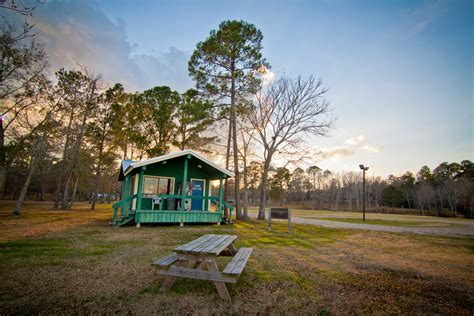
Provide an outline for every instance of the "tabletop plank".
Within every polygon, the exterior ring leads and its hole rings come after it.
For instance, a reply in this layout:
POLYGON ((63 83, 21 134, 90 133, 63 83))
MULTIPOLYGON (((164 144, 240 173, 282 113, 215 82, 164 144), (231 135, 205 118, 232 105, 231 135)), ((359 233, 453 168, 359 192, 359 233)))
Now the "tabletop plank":
POLYGON ((195 246, 187 249, 186 250, 187 252, 198 253, 200 252, 200 250, 205 248, 209 245, 213 243, 218 239, 221 238, 221 235, 212 235, 212 237, 206 239, 199 243, 194 245, 195 246))
POLYGON ((194 240, 183 245, 181 245, 176 248, 175 247, 175 251, 188 251, 192 249, 209 239, 214 237, 216 235, 212 234, 206 234, 194 240))
POLYGON ((219 254, 224 250, 237 239, 237 236, 235 235, 228 235, 227 239, 220 244, 218 245, 210 251, 213 253, 219 254))
POLYGON ((229 235, 221 235, 218 237, 213 239, 212 241, 202 245, 201 247, 195 249, 196 252, 203 253, 212 253, 212 251, 210 251, 226 240, 229 235))
POLYGON ((238 237, 235 235, 224 235, 206 234, 186 244, 179 246, 175 249, 176 252, 192 254, 208 254, 217 255, 229 246, 238 237))

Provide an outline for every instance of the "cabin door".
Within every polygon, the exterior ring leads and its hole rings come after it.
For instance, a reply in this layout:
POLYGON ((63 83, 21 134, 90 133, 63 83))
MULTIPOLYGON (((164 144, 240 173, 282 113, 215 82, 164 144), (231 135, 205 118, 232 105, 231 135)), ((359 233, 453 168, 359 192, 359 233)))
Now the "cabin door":
MULTIPOLYGON (((192 196, 195 197, 202 197, 204 196, 205 188, 205 180, 201 179, 191 179, 192 191, 192 196)), ((203 202, 204 202, 202 198, 194 199, 193 197, 191 205, 191 210, 197 210, 202 211, 203 209, 203 202)))

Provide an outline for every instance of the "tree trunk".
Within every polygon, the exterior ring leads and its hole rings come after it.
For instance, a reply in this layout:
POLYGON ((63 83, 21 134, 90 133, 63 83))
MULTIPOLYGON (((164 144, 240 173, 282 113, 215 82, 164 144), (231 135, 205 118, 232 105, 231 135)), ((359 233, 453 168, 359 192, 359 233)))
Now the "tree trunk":
POLYGON ((249 201, 248 196, 248 174, 247 163, 246 158, 243 158, 244 167, 243 174, 244 189, 243 206, 243 217, 245 220, 248 219, 248 205, 249 201))
POLYGON ((32 159, 27 177, 24 184, 23 185, 20 195, 16 203, 15 209, 13 210, 13 214, 16 215, 21 215, 22 206, 28 191, 29 186, 33 175, 35 170, 35 162, 33 157, 32 159))
POLYGON ((235 177, 235 183, 234 187, 235 191, 235 202, 236 216, 238 219, 242 218, 242 215, 240 207, 240 182, 239 165, 238 154, 237 131, 236 94, 235 87, 235 74, 234 65, 232 65, 231 70, 232 75, 231 90, 231 118, 233 146, 234 169, 235 177))
POLYGON ((405 191, 405 193, 408 206, 408 209, 411 209, 410 199, 409 196, 409 192, 407 188, 405 191))
POLYGON ((43 173, 41 177, 40 190, 40 196, 39 200, 42 201, 44 201, 45 191, 45 184, 44 175, 43 173))
MULTIPOLYGON (((226 169, 230 168, 229 167, 230 161, 230 153, 232 134, 232 123, 230 119, 229 121, 229 127, 227 143, 226 156, 226 169)), ((227 201, 228 199, 228 180, 227 176, 224 182, 224 200, 227 201)), ((224 216, 225 218, 229 218, 228 210, 226 206, 224 204, 224 216)))
POLYGON ((93 198, 91 206, 91 210, 95 210, 95 207, 97 199, 97 193, 100 181, 101 173, 101 169, 103 153, 105 142, 105 135, 103 134, 101 138, 97 165, 95 179, 94 177, 93 195, 92 199, 93 198))
POLYGON ((75 170, 82 141, 82 139, 86 125, 87 113, 84 113, 82 122, 79 134, 75 145, 73 151, 72 159, 71 163, 71 167, 67 176, 64 191, 62 203, 62 209, 68 209, 69 207, 69 192, 71 180, 75 170))
POLYGON ((258 220, 265 220, 265 216, 266 196, 266 190, 268 177, 269 167, 269 162, 267 161, 271 160, 271 158, 267 158, 264 164, 264 168, 261 180, 260 197, 259 207, 258 220))
POLYGON ((74 183, 73 190, 71 198, 71 201, 69 207, 72 208, 73 204, 75 201, 76 194, 77 190, 78 180, 79 182, 79 177, 78 175, 75 179, 74 183))
POLYGON ((60 195, 62 183, 62 180, 64 176, 64 172, 68 169, 67 160, 67 153, 69 149, 69 144, 71 140, 72 122, 73 124, 74 115, 74 111, 72 108, 71 113, 69 119, 68 126, 66 130, 66 139, 63 151, 63 154, 62 161, 64 165, 60 170, 59 175, 57 181, 57 185, 54 200, 54 208, 57 209, 59 205, 60 195))
POLYGON ((3 118, 0 118, 0 194, 1 194, 0 198, 3 199, 6 186, 6 158, 5 145, 4 143, 5 141, 3 123, 3 118))

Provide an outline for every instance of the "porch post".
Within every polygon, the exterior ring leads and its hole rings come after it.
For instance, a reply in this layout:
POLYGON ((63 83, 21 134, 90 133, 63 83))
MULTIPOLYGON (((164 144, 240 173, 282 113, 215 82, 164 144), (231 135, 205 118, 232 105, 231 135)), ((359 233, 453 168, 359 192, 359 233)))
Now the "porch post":
POLYGON ((210 181, 211 180, 207 179, 205 181, 205 191, 204 193, 206 198, 204 200, 204 211, 208 211, 209 210, 209 206, 210 198, 209 200, 210 192, 210 181))
POLYGON ((222 212, 222 208, 223 192, 223 180, 224 179, 220 178, 219 189, 219 201, 218 212, 222 212))
MULTIPOLYGON (((126 200, 130 194, 130 175, 127 175, 124 180, 124 182, 122 194, 122 201, 126 200)), ((131 208, 131 202, 129 203, 127 203, 122 206, 122 215, 124 216, 128 216, 128 214, 131 208)))
POLYGON ((146 166, 143 166, 140 171, 138 182, 137 193, 137 203, 136 208, 137 210, 141 210, 142 194, 143 183, 144 173, 146 169, 146 166))
POLYGON ((185 201, 186 192, 187 186, 188 168, 188 160, 190 157, 190 155, 185 156, 184 165, 183 179, 181 187, 181 211, 184 211, 185 209, 185 205, 184 207, 185 201))

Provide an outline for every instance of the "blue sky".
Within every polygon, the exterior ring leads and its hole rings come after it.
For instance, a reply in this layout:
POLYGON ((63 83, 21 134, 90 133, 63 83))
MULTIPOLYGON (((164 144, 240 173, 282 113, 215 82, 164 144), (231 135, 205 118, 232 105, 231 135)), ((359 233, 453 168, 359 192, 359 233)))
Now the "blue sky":
POLYGON ((99 0, 97 1, 50 1, 38 7, 34 20, 39 33, 50 54, 52 67, 74 67, 79 62, 102 74, 107 82, 123 82, 129 90, 141 90, 157 85, 169 85, 180 92, 193 86, 187 75, 187 62, 197 42, 204 40, 212 29, 216 29, 221 21, 228 19, 239 19, 255 24, 263 33, 264 54, 276 74, 301 75, 307 76, 311 74, 321 78, 329 88, 328 98, 337 117, 336 127, 327 138, 313 138, 309 140, 315 151, 323 151, 325 158, 317 164, 333 171, 354 170, 360 162, 371 166, 371 173, 379 175, 400 174, 407 170, 416 171, 424 164, 434 168, 441 162, 474 159, 473 150, 473 1, 196 1, 150 1, 99 0))

